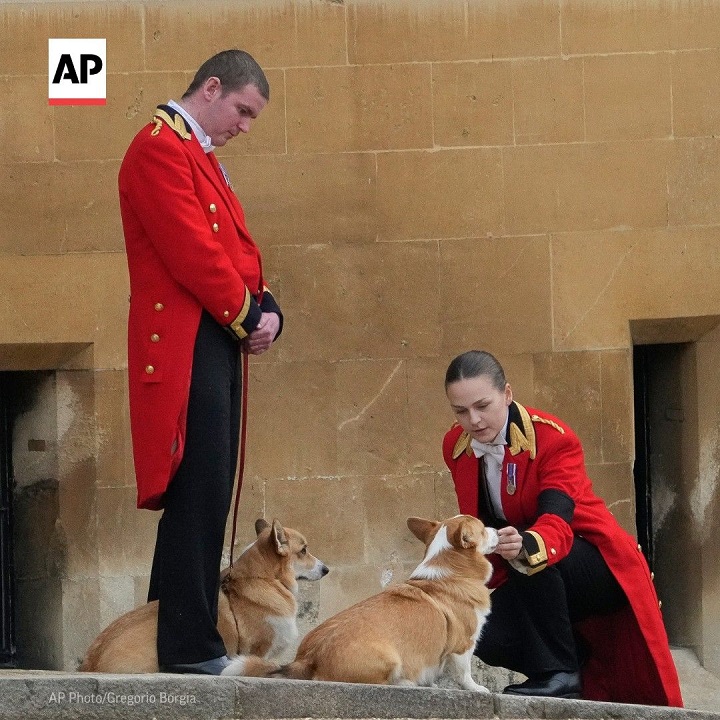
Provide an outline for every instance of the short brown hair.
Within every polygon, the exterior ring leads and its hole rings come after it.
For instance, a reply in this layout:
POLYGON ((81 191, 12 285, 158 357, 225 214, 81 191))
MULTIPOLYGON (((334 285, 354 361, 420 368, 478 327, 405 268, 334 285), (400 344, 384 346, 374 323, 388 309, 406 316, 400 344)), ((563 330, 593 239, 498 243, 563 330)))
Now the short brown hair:
POLYGON ((192 82, 184 94, 183 99, 192 96, 210 77, 217 77, 220 81, 223 94, 243 88, 248 85, 254 85, 262 96, 269 102, 270 94, 269 84, 263 70, 250 54, 242 50, 233 49, 220 52, 210 58, 202 64, 196 73, 192 82))

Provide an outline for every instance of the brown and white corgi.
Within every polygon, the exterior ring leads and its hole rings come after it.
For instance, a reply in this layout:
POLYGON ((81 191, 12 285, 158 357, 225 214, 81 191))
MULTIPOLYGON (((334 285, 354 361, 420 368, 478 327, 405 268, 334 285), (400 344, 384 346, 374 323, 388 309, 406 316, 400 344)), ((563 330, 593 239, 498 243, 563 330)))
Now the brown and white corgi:
POLYGON ((432 686, 441 675, 447 675, 465 689, 487 692, 486 688, 474 682, 471 676, 471 660, 475 645, 490 609, 490 595, 486 585, 492 575, 492 566, 485 556, 497 547, 497 533, 474 517, 461 515, 439 522, 414 517, 407 520, 408 529, 426 545, 425 557, 408 580, 360 602, 327 620, 308 633, 300 644, 294 661, 282 667, 257 657, 248 656, 235 658, 222 674, 380 684, 432 686))
MULTIPOLYGON (((218 607, 218 630, 230 655, 245 653, 265 658, 274 658, 297 639, 297 579, 318 580, 328 573, 328 567, 308 552, 306 540, 298 531, 284 527, 275 519, 271 525, 261 518, 255 522, 256 540, 246 548, 229 569, 222 573, 218 607)), ((156 644, 157 640, 158 602, 154 601, 129 612, 114 621, 92 643, 79 669, 86 672, 119 673, 159 673, 156 644)))

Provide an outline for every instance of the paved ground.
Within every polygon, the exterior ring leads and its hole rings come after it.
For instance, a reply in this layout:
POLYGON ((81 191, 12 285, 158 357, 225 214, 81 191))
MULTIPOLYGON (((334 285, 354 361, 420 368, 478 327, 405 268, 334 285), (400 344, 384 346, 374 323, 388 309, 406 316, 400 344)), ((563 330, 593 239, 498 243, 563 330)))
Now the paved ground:
MULTIPOLYGON (((204 720, 318 718, 373 718, 380 720, 391 718, 501 719, 552 718, 556 720, 597 720, 604 718, 619 720, 720 720, 720 680, 700 667, 693 653, 676 649, 673 653, 679 671, 686 709, 675 709, 564 700, 519 699, 493 692, 487 695, 445 688, 423 689, 275 680, 166 675, 127 676, 16 670, 0 670, 0 717, 4 720, 105 720, 147 718, 182 720, 204 720)), ((483 679, 491 690, 498 691, 510 677, 489 677, 483 679)))
MULTIPOLYGON (((700 665, 695 654, 690 650, 674 648, 672 652, 679 675, 684 702, 687 709, 707 711, 720 714, 720 679, 707 671, 700 665)), ((475 662, 473 672, 477 681, 485 685, 493 692, 501 692, 503 687, 510 683, 522 681, 525 677, 497 668, 490 668, 475 662)))
POLYGON ((130 720, 153 718, 160 720, 204 720, 318 718, 354 719, 373 718, 378 720, 411 718, 484 719, 523 720, 533 718, 552 718, 556 720, 645 720, 720 720, 720 713, 691 710, 567 700, 522 699, 495 693, 485 694, 439 688, 426 689, 317 682, 168 675, 123 676, 35 671, 0 671, 0 717, 5 720, 130 720))
POLYGON ((694 709, 720 713, 720 679, 706 671, 699 663, 695 655, 692 651, 681 649, 673 649, 673 655, 680 679, 683 697, 686 707, 694 709))
POLYGON ((97 676, 73 674, 21 673, 3 673, 0 683, 2 717, 8 720, 115 719, 132 720, 139 718, 208 720, 238 718, 525 718, 585 719, 598 718, 668 720, 717 720, 720 715, 683 710, 556 700, 524 700, 496 694, 482 695, 465 691, 348 685, 339 683, 323 683, 165 675, 141 676, 97 676))

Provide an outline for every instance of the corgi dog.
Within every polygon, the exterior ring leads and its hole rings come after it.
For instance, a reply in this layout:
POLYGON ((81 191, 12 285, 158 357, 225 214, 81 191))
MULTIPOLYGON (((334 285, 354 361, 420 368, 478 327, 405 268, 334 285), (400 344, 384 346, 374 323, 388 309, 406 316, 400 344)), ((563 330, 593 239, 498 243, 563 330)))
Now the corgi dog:
MULTIPOLYGON (((245 549, 232 566, 222 573, 218 607, 218 630, 229 654, 246 653, 265 658, 277 658, 289 645, 297 640, 297 579, 318 580, 329 572, 325 564, 308 552, 306 540, 298 531, 284 527, 275 519, 271 524, 260 518, 255 524, 256 540, 245 549)), ((154 601, 129 612, 114 621, 92 643, 78 670, 86 672, 113 673, 156 673, 160 671, 157 654, 158 601, 154 601)))
POLYGON ((485 556, 496 549, 498 539, 497 532, 472 516, 459 515, 440 522, 414 517, 407 519, 408 528, 426 547, 424 558, 406 582, 391 587, 358 603, 327 620, 308 633, 301 642, 294 661, 282 667, 259 657, 247 656, 234 658, 221 674, 393 685, 432 686, 443 674, 455 680, 461 688, 482 692, 489 692, 471 678, 471 660, 475 645, 490 609, 490 594, 486 585, 492 575, 492 565, 485 556))

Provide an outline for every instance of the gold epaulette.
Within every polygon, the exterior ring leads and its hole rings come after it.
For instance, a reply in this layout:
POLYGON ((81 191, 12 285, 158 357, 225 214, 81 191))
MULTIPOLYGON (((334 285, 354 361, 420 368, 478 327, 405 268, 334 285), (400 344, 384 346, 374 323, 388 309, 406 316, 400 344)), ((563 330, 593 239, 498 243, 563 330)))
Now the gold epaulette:
POLYGON ((508 428, 510 453, 514 456, 524 451, 529 451, 531 460, 535 458, 537 453, 536 438, 530 415, 524 406, 515 401, 512 405, 516 408, 522 428, 516 422, 511 421, 508 428))
POLYGON ((538 422, 549 425, 556 429, 556 430, 562 434, 564 434, 565 430, 555 422, 549 419, 541 417, 535 414, 530 417, 533 422, 538 422))
POLYGON ((464 452, 468 455, 472 455, 471 438, 467 432, 463 431, 458 438, 453 449, 452 455, 452 459, 455 460, 464 452))
POLYGON ((156 126, 151 132, 151 136, 157 136, 164 122, 184 140, 190 140, 192 136, 188 130, 184 118, 178 113, 172 118, 164 109, 157 108, 152 119, 156 126))

